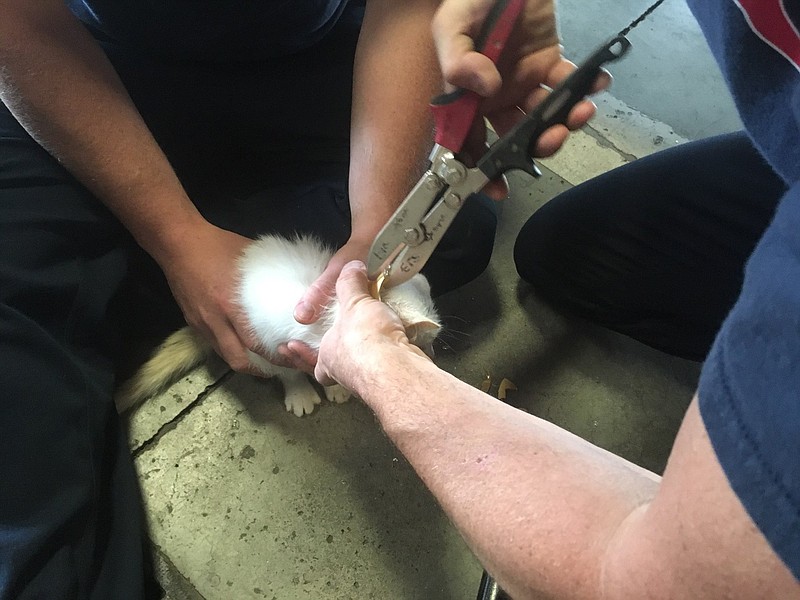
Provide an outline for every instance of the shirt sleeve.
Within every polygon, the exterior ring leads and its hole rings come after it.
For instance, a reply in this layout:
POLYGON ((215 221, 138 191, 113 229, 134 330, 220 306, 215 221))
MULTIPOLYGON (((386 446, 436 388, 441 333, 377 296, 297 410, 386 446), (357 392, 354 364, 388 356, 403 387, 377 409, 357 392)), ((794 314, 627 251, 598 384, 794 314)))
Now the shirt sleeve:
POLYGON ((774 218, 749 260, 740 297, 721 328, 702 370, 699 387, 699 399, 701 415, 720 463, 734 491, 757 526, 796 578, 800 579, 800 183, 795 183, 779 204, 774 218))

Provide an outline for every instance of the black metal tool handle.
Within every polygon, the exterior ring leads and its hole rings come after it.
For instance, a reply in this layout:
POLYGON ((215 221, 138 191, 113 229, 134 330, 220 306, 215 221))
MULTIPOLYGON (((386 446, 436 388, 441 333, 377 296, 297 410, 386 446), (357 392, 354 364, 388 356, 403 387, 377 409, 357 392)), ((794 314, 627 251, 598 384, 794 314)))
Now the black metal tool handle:
POLYGON ((476 600, 511 600, 511 598, 500 588, 495 580, 484 570, 480 583, 478 594, 476 600))
POLYGON ((603 65, 617 60, 625 54, 631 45, 625 36, 616 36, 598 49, 591 55, 566 79, 549 94, 546 99, 542 102, 508 133, 493 144, 483 157, 478 161, 477 166, 491 181, 509 170, 518 169, 537 177, 541 174, 531 156, 535 143, 547 128, 557 124, 564 124, 571 109, 591 92, 603 65))

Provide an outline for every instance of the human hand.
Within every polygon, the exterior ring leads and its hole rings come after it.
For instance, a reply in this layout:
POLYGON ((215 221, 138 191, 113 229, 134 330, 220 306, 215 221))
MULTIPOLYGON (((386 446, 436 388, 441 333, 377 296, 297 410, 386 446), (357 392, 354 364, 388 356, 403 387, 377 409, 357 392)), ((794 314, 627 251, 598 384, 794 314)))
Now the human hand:
POLYGON ((342 268, 336 286, 336 293, 339 304, 339 312, 332 328, 323 336, 313 376, 323 385, 339 383, 349 390, 357 391, 363 375, 362 367, 369 361, 381 361, 385 351, 406 350, 427 358, 423 352, 409 341, 402 323, 397 314, 384 303, 374 299, 369 293, 366 266, 361 261, 351 261, 342 268))
MULTIPOLYGON (((496 65, 487 57, 475 51, 473 42, 495 0, 444 0, 433 19, 432 28, 440 65, 449 90, 458 87, 469 89, 485 98, 480 107, 481 115, 487 118, 499 135, 503 135, 545 98, 547 94, 575 69, 575 65, 562 56, 557 36, 553 0, 526 0, 523 10, 496 65)), ((544 157, 555 153, 566 140, 570 131, 581 127, 594 115, 595 105, 587 100, 577 104, 569 114, 566 125, 557 125, 547 130, 538 140, 533 152, 535 157, 544 157)), ((485 130, 481 119, 477 119, 467 145, 468 153, 477 158, 482 152, 485 142, 485 130)), ((610 85, 610 75, 604 72, 598 79, 595 92, 610 85)))
POLYGON ((295 308, 294 317, 299 323, 306 324, 314 323, 319 317, 335 295, 336 282, 344 265, 353 260, 364 260, 367 255, 371 241, 358 239, 351 237, 331 258, 322 274, 312 284, 297 304, 295 308))
MULTIPOLYGON (((254 337, 250 334, 247 321, 235 303, 238 272, 236 267, 238 259, 251 240, 205 222, 184 237, 178 252, 174 251, 167 257, 161 257, 160 264, 168 280, 171 290, 183 313, 186 322, 208 340, 216 351, 234 371, 260 375, 260 371, 251 366, 247 350, 262 354, 254 337)), ((280 357, 264 356, 268 361, 280 363, 280 357)))
MULTIPOLYGON (((302 324, 310 324, 316 322, 326 307, 334 297, 336 289, 336 283, 343 266, 351 260, 362 260, 366 257, 370 242, 357 239, 351 237, 332 257, 322 274, 312 284, 296 305, 294 313, 295 320, 302 324)), ((318 358, 316 351, 306 344, 297 340, 290 340, 287 344, 283 344, 278 348, 279 358, 284 366, 290 366, 304 371, 312 375, 318 358)))

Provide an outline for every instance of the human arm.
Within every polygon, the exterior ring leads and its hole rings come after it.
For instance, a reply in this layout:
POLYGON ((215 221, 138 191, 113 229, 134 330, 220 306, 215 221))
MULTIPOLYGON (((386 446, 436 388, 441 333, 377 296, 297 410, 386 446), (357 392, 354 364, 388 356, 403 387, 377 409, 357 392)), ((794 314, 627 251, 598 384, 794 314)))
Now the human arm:
POLYGON ((368 297, 363 264, 344 268, 336 291, 341 306, 338 321, 322 341, 316 373, 321 382, 338 381, 361 397, 374 412, 386 432, 415 469, 486 568, 513 598, 602 598, 606 600, 637 598, 790 598, 800 596, 800 585, 770 548, 733 493, 711 447, 694 400, 689 408, 662 479, 541 419, 508 406, 442 371, 407 341, 399 320, 382 304, 368 297))
POLYGON ((331 260, 326 270, 305 295, 295 312, 296 319, 306 323, 315 320, 332 296, 336 280, 343 265, 353 259, 364 260, 377 233, 424 170, 428 153, 432 144, 432 119, 429 107, 430 99, 441 90, 441 79, 429 26, 438 2, 431 0, 412 0, 404 3, 391 0, 368 0, 355 57, 351 126, 349 187, 352 232, 348 242, 331 260))
POLYGON ((235 269, 231 266, 248 240, 213 226, 199 214, 139 114, 105 54, 61 0, 0 0, 0 97, 28 133, 113 212, 164 271, 188 322, 212 340, 217 350, 235 368, 246 368, 246 351, 241 338, 248 339, 231 303, 235 269))

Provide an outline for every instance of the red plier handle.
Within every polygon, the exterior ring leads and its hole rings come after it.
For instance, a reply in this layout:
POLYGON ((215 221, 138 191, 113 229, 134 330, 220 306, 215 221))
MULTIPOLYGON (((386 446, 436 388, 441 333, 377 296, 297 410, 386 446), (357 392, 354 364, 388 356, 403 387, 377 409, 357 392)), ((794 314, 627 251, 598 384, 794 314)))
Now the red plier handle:
MULTIPOLYGON (((459 89, 456 91, 438 96, 432 100, 431 106, 435 124, 435 142, 456 154, 461 151, 477 114, 481 97, 471 90, 459 89)), ((496 63, 510 35, 516 21, 524 5, 524 0, 497 0, 489 13, 475 42, 475 50, 485 55, 496 63)))

